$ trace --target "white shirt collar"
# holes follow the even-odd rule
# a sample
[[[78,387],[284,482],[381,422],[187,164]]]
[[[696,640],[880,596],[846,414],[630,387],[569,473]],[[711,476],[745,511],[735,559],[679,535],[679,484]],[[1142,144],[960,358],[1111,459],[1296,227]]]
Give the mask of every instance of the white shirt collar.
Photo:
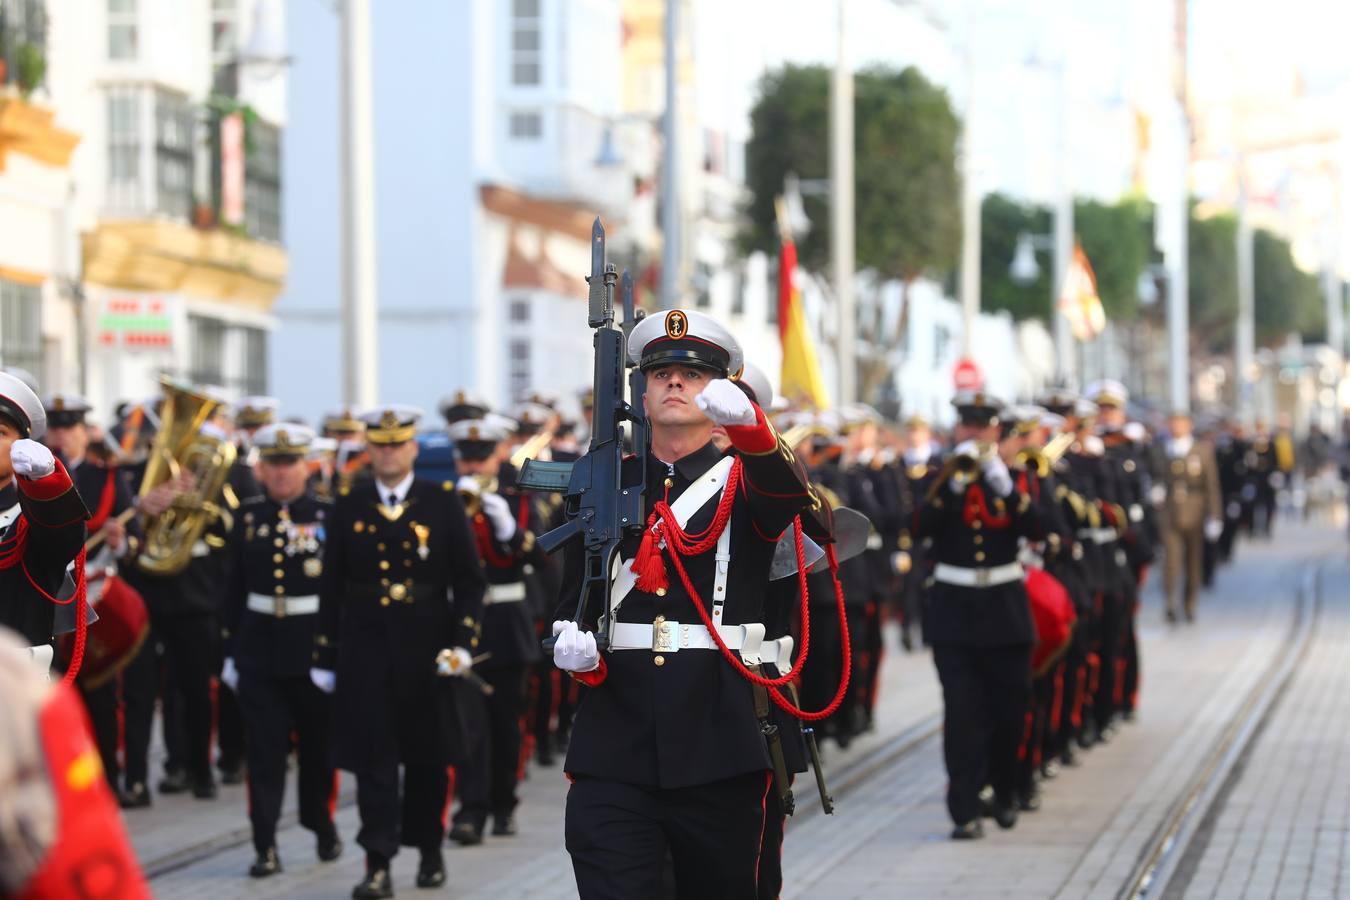
[[[932,443],[926,443],[921,445],[916,445],[906,448],[904,455],[905,463],[910,466],[926,464],[930,461],[932,454]]]
[[[404,502],[414,479],[414,475],[411,471],[407,476],[391,489],[382,483],[377,482],[376,487],[381,503],[386,503],[392,493],[395,506]]]
[[[1184,456],[1188,454],[1194,445],[1194,440],[1193,436],[1188,435],[1184,437],[1173,438],[1170,445],[1171,454],[1174,458]]]

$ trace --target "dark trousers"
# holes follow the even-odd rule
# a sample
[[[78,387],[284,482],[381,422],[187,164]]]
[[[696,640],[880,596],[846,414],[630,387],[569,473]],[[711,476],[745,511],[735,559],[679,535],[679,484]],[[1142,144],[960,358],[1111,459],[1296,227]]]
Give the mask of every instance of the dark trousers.
[[[245,758],[245,722],[240,700],[236,693],[223,683],[218,683],[216,694],[216,739],[219,753],[216,765],[223,770],[237,767]]]
[[[952,820],[960,825],[973,820],[980,814],[979,792],[990,783],[1000,804],[1012,804],[1017,783],[1019,747],[1030,697],[1030,643],[998,647],[976,647],[946,643],[934,643],[933,655],[944,693],[944,756],[949,777],[947,804]]]
[[[509,816],[517,804],[516,792],[521,761],[522,727],[526,695],[527,665],[474,669],[495,690],[491,696],[482,695],[481,713],[485,727],[480,729],[481,736],[471,750],[468,762],[457,768],[458,790],[462,805],[455,817],[456,823],[469,822],[482,828],[489,810],[495,816]]]
[[[1126,598],[1115,590],[1103,594],[1101,599],[1099,640],[1097,651],[1100,662],[1099,671],[1093,705],[1096,726],[1099,732],[1110,724],[1119,708],[1117,692],[1123,676],[1125,613]]]
[[[765,818],[759,860],[757,894],[758,900],[777,900],[782,891],[782,847],[787,817],[777,790],[772,788],[766,793]]]
[[[319,691],[306,676],[277,678],[244,671],[239,676],[239,704],[248,735],[247,750],[249,811],[255,849],[260,853],[275,845],[276,827],[281,810],[293,732],[297,738],[299,817],[302,826],[324,837],[333,833],[332,806],[336,786],[330,735],[331,719],[331,698]]]
[[[153,634],[143,645],[121,674],[125,741],[125,786],[129,789],[138,784],[148,785],[148,756],[159,684],[159,655]]]
[[[184,769],[194,781],[211,781],[210,750],[214,711],[212,699],[212,679],[219,669],[219,636],[217,620],[213,614],[202,614],[172,617],[161,617],[151,624],[164,651],[165,735],[169,758]],[[181,729],[174,722],[181,722]]]
[[[356,773],[358,810],[362,821],[357,841],[367,852],[386,861],[392,859],[401,845],[417,847],[425,852],[438,850],[444,838],[446,816],[449,800],[450,776],[448,767],[417,765],[404,766],[401,794],[399,788],[399,766],[397,760],[389,759],[380,766]]]
[[[683,898],[744,900],[756,897],[759,854],[773,776],[766,770],[703,785],[665,789],[587,777],[578,777],[569,790],[565,818],[565,844],[571,856],[580,900],[622,900],[663,895],[663,874],[667,852],[673,860],[677,896]]]
[[[114,791],[118,791],[121,768],[118,756],[120,732],[118,717],[119,701],[118,678],[114,677],[98,688],[90,689],[80,685],[79,689],[99,751],[105,775]]]

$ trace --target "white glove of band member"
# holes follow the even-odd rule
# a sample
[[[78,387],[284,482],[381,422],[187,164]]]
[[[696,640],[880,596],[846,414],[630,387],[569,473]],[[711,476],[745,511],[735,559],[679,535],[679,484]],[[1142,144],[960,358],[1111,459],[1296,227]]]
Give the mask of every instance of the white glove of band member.
[[[711,381],[695,399],[696,406],[716,424],[720,426],[737,426],[754,425],[757,420],[754,405],[743,391],[728,379],[716,379]]]
[[[311,668],[309,672],[311,682],[325,694],[333,694],[336,684],[336,675],[334,671],[325,669],[315,668]]]
[[[220,675],[221,682],[225,684],[233,691],[237,693],[238,689],[239,673],[234,661],[233,657],[225,657]]]
[[[1206,540],[1211,543],[1217,542],[1223,533],[1223,523],[1220,519],[1214,518],[1210,518],[1205,521],[1204,526],[1204,532]]]
[[[483,494],[480,498],[483,513],[491,523],[496,540],[503,543],[509,541],[516,533],[517,525],[509,504],[504,498],[496,494]]]
[[[1010,472],[1005,462],[996,454],[984,461],[982,465],[982,472],[985,480],[999,497],[1007,497],[1013,492],[1013,483]]]
[[[1150,489],[1149,493],[1150,499],[1154,506],[1162,506],[1165,502],[1167,498],[1167,487],[1163,484],[1154,484]]]
[[[55,459],[51,451],[39,442],[29,439],[22,439],[12,442],[10,453],[12,467],[15,474],[34,480],[39,479],[51,474],[55,471]]]
[[[441,650],[436,659],[438,675],[456,677],[462,677],[468,674],[473,666],[473,657],[467,650],[461,647]]]
[[[587,672],[595,670],[600,665],[600,658],[594,634],[580,631],[575,621],[554,621],[552,630],[556,640],[553,650],[555,666],[563,671],[576,672]]]

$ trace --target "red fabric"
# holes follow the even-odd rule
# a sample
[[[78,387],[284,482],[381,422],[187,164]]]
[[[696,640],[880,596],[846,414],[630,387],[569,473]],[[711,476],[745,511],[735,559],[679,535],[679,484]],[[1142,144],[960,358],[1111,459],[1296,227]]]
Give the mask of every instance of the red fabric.
[[[963,518],[967,526],[972,526],[977,519],[985,526],[997,529],[1007,528],[1010,524],[1010,516],[1006,513],[1001,516],[994,515],[988,507],[982,486],[973,483],[966,492]]]
[[[60,460],[56,458],[54,471],[49,474],[38,479],[31,479],[21,476],[14,478],[18,489],[29,498],[37,500],[51,500],[61,495],[73,487],[70,477]]]
[[[88,606],[86,601],[87,589],[85,566],[86,550],[82,545],[75,559],[75,591],[71,598],[63,601],[48,593],[36,582],[28,571],[24,558],[29,530],[27,516],[21,515],[16,521],[14,531],[10,538],[0,544],[0,571],[20,565],[30,584],[42,596],[58,606],[76,602],[76,630],[70,664],[62,680],[63,684],[71,684],[78,675],[82,664],[86,644]],[[56,463],[61,474],[65,474],[58,459]]]
[[[97,532],[105,523],[110,515],[114,504],[116,493],[117,469],[109,468],[104,471],[106,475],[98,506],[93,515],[87,524],[87,529],[90,534]]]
[[[605,658],[601,655],[598,668],[587,672],[571,672],[572,677],[581,683],[589,687],[596,687],[602,683],[607,676],[607,666]]]
[[[725,430],[735,450],[753,455],[763,455],[775,449],[777,445],[777,436],[768,422],[761,408],[753,403],[757,423],[750,425],[733,425],[725,426]]]
[[[497,553],[496,544],[490,531],[488,522],[485,515],[479,511],[472,519],[472,525],[477,541],[479,551],[481,556],[486,563],[496,568],[510,568],[516,563],[514,555]]]
[[[1076,615],[1070,595],[1059,581],[1041,569],[1030,566],[1026,572],[1026,587],[1037,636],[1032,658],[1032,672],[1040,674],[1067,648]]]
[[[104,900],[138,900],[152,897],[135,857],[118,808],[102,770],[99,753],[91,737],[81,700],[71,687],[61,684],[55,686],[39,714],[38,725],[57,806],[58,826],[57,838],[34,877],[14,896],[19,900],[36,900],[59,897],[95,897]]]

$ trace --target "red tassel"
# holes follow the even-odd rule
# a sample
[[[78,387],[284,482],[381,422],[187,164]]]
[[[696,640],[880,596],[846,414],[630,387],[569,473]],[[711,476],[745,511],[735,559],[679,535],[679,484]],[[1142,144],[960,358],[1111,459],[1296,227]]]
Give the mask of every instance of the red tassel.
[[[639,549],[632,562],[632,570],[636,576],[635,585],[639,590],[648,593],[664,592],[669,586],[668,574],[657,540],[655,527],[648,527],[644,532]]]

